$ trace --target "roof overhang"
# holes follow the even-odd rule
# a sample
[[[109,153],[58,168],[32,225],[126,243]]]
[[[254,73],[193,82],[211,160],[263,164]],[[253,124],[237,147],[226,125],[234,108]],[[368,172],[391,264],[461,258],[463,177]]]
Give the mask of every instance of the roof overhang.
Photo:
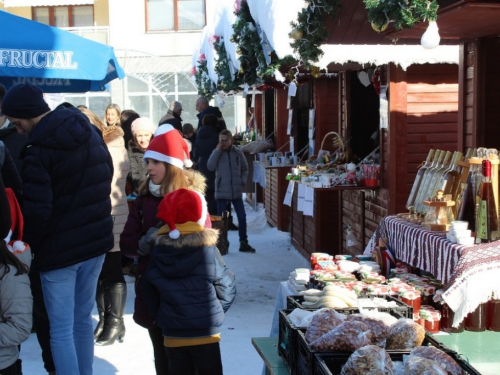
[[[441,40],[453,40],[460,41],[471,40],[484,37],[496,35],[500,35],[500,2],[485,2],[469,0],[461,0],[454,3],[441,9],[438,13],[437,23]],[[421,22],[411,29],[396,30],[392,25],[382,34],[388,38],[393,40],[401,39],[405,40],[410,39],[420,39],[427,27],[427,22]]]
[[[31,7],[50,6],[54,6],[77,5],[87,5],[94,4],[94,0],[3,0],[5,8],[12,7]]]
[[[371,65],[377,66],[384,65],[391,63],[398,65],[405,70],[409,66],[413,64],[437,64],[442,63],[455,64],[459,63],[459,45],[445,46],[441,46],[431,49],[426,49],[419,45],[322,45],[321,48],[324,53],[317,64],[320,68],[332,71],[336,70],[340,71],[345,70],[345,65],[351,63],[356,63],[362,66]]]

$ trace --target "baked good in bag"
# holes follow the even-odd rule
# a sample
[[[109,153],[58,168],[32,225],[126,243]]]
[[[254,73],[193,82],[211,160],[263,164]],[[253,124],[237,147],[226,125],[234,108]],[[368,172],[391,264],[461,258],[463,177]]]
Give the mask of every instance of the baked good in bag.
[[[361,322],[355,321],[345,321],[337,327],[322,336],[310,344],[310,346],[313,350],[322,351],[353,351],[364,346],[371,344],[372,335],[368,326]]]
[[[411,319],[401,318],[395,324],[390,327],[388,336],[386,342],[386,349],[395,350],[412,350],[414,347],[421,346],[425,338],[425,329],[420,325],[416,323]]]
[[[351,355],[346,363],[342,368],[341,375],[364,375],[368,374],[373,375],[393,375],[392,367],[393,365],[390,357],[383,348],[375,345],[368,345],[358,349]]]
[[[412,355],[408,355],[404,360],[405,368],[405,375],[447,375],[446,371],[442,369],[438,363],[432,360]]]
[[[462,375],[463,371],[456,361],[450,356],[441,350],[435,347],[431,346],[423,346],[412,349],[411,354],[423,358],[433,360],[439,364],[445,371],[452,375]]]
[[[307,329],[305,335],[305,339],[307,343],[311,343],[320,337],[334,328],[340,325],[345,319],[345,315],[339,313],[331,308],[323,308],[315,312]]]
[[[381,348],[385,348],[386,342],[389,332],[389,328],[383,321],[363,316],[364,315],[355,314],[353,315],[348,315],[346,319],[349,321],[360,321],[368,326],[372,333],[372,344],[380,346]]]

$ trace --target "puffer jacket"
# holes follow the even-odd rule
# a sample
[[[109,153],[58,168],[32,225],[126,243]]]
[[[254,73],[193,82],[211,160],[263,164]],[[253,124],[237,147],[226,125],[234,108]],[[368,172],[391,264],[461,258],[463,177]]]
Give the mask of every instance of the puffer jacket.
[[[103,136],[104,141],[112,158],[114,171],[111,187],[111,203],[112,209],[111,214],[113,218],[113,224],[114,246],[111,252],[115,252],[120,250],[119,243],[121,234],[127,221],[128,211],[127,197],[125,192],[125,188],[127,177],[130,167],[129,160],[123,137],[124,133],[120,127],[115,126],[105,128]]]
[[[32,325],[32,296],[28,274],[16,275],[17,271],[16,267],[9,265],[9,272],[5,273],[6,269],[4,265],[0,265],[0,307],[0,370],[7,368],[17,361],[19,354],[19,345],[28,339],[31,333]],[[24,251],[15,255],[24,263],[29,267],[31,262],[31,253],[28,246]]]
[[[202,126],[198,132],[196,139],[196,143],[195,147],[197,160],[197,169],[206,177],[208,189],[214,191],[215,185],[215,172],[208,169],[207,164],[209,158],[212,152],[216,147],[219,142],[219,135],[220,131],[216,128],[212,126]]]
[[[215,199],[225,199],[232,200],[241,199],[248,174],[248,165],[245,157],[242,151],[233,145],[227,150],[220,149],[219,152],[216,148],[212,153],[208,161],[207,166],[209,170],[216,171],[215,194]]]
[[[18,133],[16,128],[11,122],[7,127],[0,129],[0,138],[8,149],[19,173],[22,173],[23,161],[21,155],[22,151],[29,139],[29,135],[24,133]]]
[[[236,295],[235,276],[226,266],[216,246],[219,231],[212,229],[206,229],[201,232],[184,235],[174,241],[167,235],[159,236],[156,241],[147,271],[144,277],[143,289],[150,313],[155,317],[157,325],[162,328],[163,335],[167,337],[182,338],[189,338],[206,337],[220,333],[220,328],[224,320],[224,314],[232,304]]]
[[[130,169],[129,173],[127,177],[127,181],[131,184],[133,192],[137,194],[140,185],[146,178],[148,173],[146,164],[145,164],[143,159],[145,151],[141,148],[132,140],[129,143],[128,152],[128,156],[130,164]]]
[[[36,126],[31,134],[25,149],[24,165],[22,175],[23,185],[24,240],[29,243],[34,254],[33,269],[45,271],[63,268],[104,254],[114,247],[113,226],[110,197],[113,168],[111,157],[98,129],[89,123],[88,118],[76,108],[58,108],[44,116]]]
[[[120,236],[120,248],[123,254],[131,259],[138,258],[137,271],[135,285],[136,297],[135,297],[133,318],[136,323],[145,328],[150,329],[156,327],[152,317],[148,312],[142,290],[142,278],[148,266],[150,256],[140,256],[137,252],[139,240],[151,228],[156,226],[161,221],[157,218],[158,206],[163,197],[156,197],[148,193],[148,194],[137,197],[133,204],[128,216],[124,229]],[[203,175],[195,171],[185,171],[190,175],[189,184],[189,188],[198,192],[204,194],[206,187],[205,179]]]

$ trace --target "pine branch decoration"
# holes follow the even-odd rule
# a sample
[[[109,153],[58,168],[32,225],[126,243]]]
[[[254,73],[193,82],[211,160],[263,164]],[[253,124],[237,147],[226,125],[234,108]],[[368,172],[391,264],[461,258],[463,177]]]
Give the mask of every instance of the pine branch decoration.
[[[323,53],[320,47],[328,36],[325,26],[325,14],[335,20],[337,12],[340,7],[341,0],[311,0],[307,8],[303,9],[298,15],[297,22],[293,21],[290,23],[293,29],[289,36],[295,40],[291,44],[292,48],[298,53],[305,66],[318,62]]]
[[[425,21],[435,21],[437,18],[437,14],[439,7],[437,0],[363,0],[368,11],[368,20],[379,30],[383,30],[389,22],[394,22],[395,29],[408,29],[414,27],[417,23]]]

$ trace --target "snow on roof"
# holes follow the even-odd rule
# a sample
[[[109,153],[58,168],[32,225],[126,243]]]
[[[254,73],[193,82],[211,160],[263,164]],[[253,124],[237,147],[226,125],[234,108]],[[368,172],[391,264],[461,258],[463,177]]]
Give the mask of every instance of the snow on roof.
[[[459,64],[459,46],[455,45],[451,46],[441,46],[431,49],[427,49],[419,45],[322,45],[321,48],[325,54],[320,59],[318,65],[322,70],[332,63],[341,64],[349,62],[353,62],[378,66],[393,63],[399,65],[404,71],[409,66],[413,64],[424,64],[428,63],[433,64],[442,63]]]

